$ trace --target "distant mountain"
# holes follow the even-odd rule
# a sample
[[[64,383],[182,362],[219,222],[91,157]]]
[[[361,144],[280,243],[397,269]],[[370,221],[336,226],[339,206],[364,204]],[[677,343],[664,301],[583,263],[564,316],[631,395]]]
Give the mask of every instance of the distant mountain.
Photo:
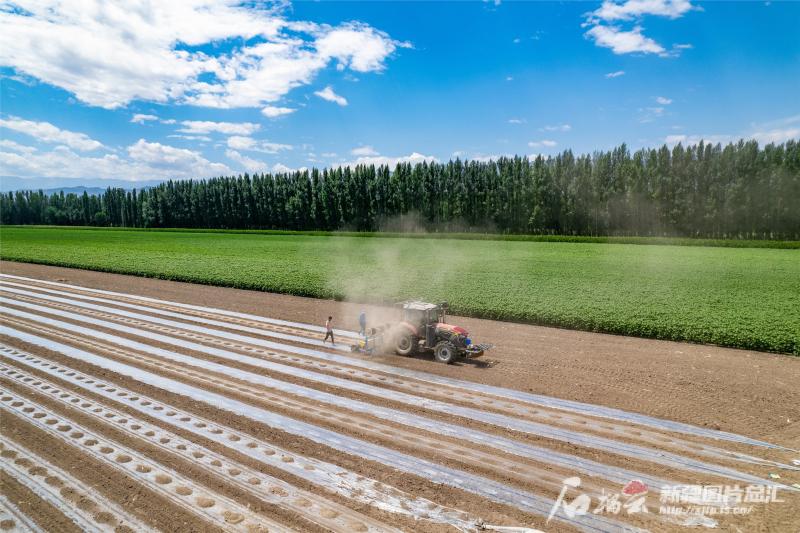
[[[76,186],[74,187],[64,187],[58,188],[42,189],[43,192],[48,195],[57,194],[61,192],[65,194],[74,193],[78,195],[82,195],[85,191],[89,195],[99,195],[103,193],[106,189],[101,187],[94,187]]]
[[[89,194],[99,194],[109,187],[122,188],[126,190],[149,188],[161,184],[162,180],[135,181],[137,182],[114,179],[86,179],[64,178],[22,178],[11,176],[0,176],[0,192],[4,192],[20,190],[42,190],[48,194],[58,193],[63,190],[65,194],[70,193],[83,194],[84,190]]]

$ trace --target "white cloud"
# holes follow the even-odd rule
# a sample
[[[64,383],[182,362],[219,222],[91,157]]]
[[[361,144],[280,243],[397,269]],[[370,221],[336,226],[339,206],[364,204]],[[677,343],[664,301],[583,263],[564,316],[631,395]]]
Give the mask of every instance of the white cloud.
[[[153,168],[160,168],[182,172],[190,171],[205,175],[212,169],[216,168],[219,173],[225,169],[224,165],[211,163],[198,152],[174,147],[156,142],[148,142],[140,138],[137,142],[127,148],[128,155],[133,162],[144,163]]]
[[[338,154],[335,152],[324,152],[320,155],[323,157],[328,158],[332,158],[337,157]]]
[[[197,152],[173,147],[140,139],[126,149],[127,156],[115,154],[108,154],[101,157],[88,157],[77,154],[66,146],[58,146],[50,151],[39,151],[29,146],[26,152],[19,153],[0,151],[0,164],[8,174],[21,177],[49,177],[95,179],[122,179],[132,181],[159,179],[172,179],[203,178],[231,174],[231,169],[223,164],[211,162]]]
[[[267,106],[261,109],[261,113],[265,116],[269,118],[275,118],[293,113],[297,110],[293,108],[284,107],[272,106]]]
[[[91,151],[103,147],[102,143],[91,138],[85,134],[61,129],[48,122],[41,122],[26,120],[17,117],[11,116],[7,119],[0,119],[0,128],[6,128],[33,137],[42,142],[62,144],[74,149],[82,151]]]
[[[648,123],[653,121],[664,116],[665,111],[665,107],[647,107],[645,108],[641,108],[638,110],[640,114],[639,121],[641,123]]]
[[[669,135],[664,139],[667,144],[673,145],[679,142],[686,144],[696,144],[701,140],[711,144],[734,142],[740,139],[750,139],[755,140],[762,145],[773,143],[778,144],[793,140],[800,141],[800,118],[800,114],[757,124],[751,124],[750,130],[743,134],[733,135],[729,134],[681,135]]]
[[[519,154],[505,153],[486,154],[480,153],[474,153],[465,159],[475,162],[496,162],[503,158],[512,159],[516,157],[526,157],[517,155]],[[531,154],[526,156],[531,160],[533,160],[539,156],[546,158],[550,157],[549,155],[541,154]],[[461,151],[459,152],[454,152],[452,157],[460,157],[465,158],[466,154],[465,152]]]
[[[366,145],[355,148],[351,150],[351,154],[357,156],[376,156],[380,154],[371,146]]]
[[[306,167],[292,168],[281,163],[276,163],[270,166],[268,163],[248,157],[235,150],[229,149],[225,153],[228,158],[236,163],[244,170],[251,173],[288,173],[306,170]]]
[[[293,146],[287,144],[275,143],[264,140],[257,140],[250,137],[238,136],[232,136],[227,139],[227,147],[236,150],[254,151],[271,154],[277,153],[281,151],[293,149]]]
[[[227,143],[227,147],[238,150],[249,150],[256,145],[256,140],[250,137],[237,136],[233,136],[228,138]]]
[[[672,146],[681,143],[684,145],[691,145],[698,144],[701,140],[708,144],[715,144],[719,143],[724,144],[735,141],[737,137],[730,135],[719,134],[709,135],[690,135],[680,134],[678,135],[669,135],[665,137],[664,142],[667,144]]]
[[[166,136],[169,138],[174,138],[193,141],[209,142],[212,140],[210,137],[201,135],[191,135],[175,134],[171,134]]]
[[[36,80],[30,77],[24,75],[0,73],[0,79],[9,79],[30,87],[34,86],[37,82]]]
[[[569,132],[572,128],[570,124],[560,124],[556,125],[549,125],[539,129],[539,131],[558,132]]]
[[[4,139],[0,139],[0,150],[3,149],[16,153],[21,154],[32,154],[38,150],[34,147],[20,144],[10,140]]]
[[[177,121],[174,119],[167,119],[165,120],[161,120],[161,123],[164,124],[173,125],[171,124],[176,124]]]
[[[641,33],[643,29],[639,26],[635,26],[631,31],[625,31],[617,27],[611,26],[596,25],[587,31],[585,35],[594,40],[596,45],[602,47],[609,48],[616,54],[625,54],[637,52],[647,54],[651,53],[662,54],[666,52],[664,48],[652,39],[645,36]]]
[[[433,156],[428,156],[415,152],[407,156],[392,157],[379,155],[359,157],[354,161],[335,164],[335,167],[339,166],[343,167],[347,166],[352,167],[359,165],[370,165],[379,166],[384,165],[393,168],[399,163],[409,163],[413,165],[425,162],[429,163],[439,161]]]
[[[334,167],[354,167],[360,165],[371,166],[369,165],[379,166],[384,165],[393,168],[399,163],[409,163],[413,165],[424,162],[435,162],[439,160],[433,156],[428,156],[415,152],[407,156],[385,156],[380,154],[371,146],[361,146],[351,150],[351,154],[357,156],[357,159],[353,161],[344,161],[337,163],[331,165]],[[332,153],[330,154],[321,154],[324,156],[336,156]]]
[[[505,81],[509,82],[514,80],[515,79],[511,76],[507,76],[505,79]]]
[[[151,2],[144,0],[86,0],[80,3],[57,0],[16,0],[10,9],[0,10],[0,64],[68,91],[85,104],[112,109],[123,106],[134,100],[183,103],[211,107],[260,107],[278,100],[294,88],[311,83],[319,72],[335,61],[339,68],[361,72],[380,71],[397,48],[409,45],[394,41],[386,34],[365,24],[347,23],[337,26],[285,19],[279,3],[273,8],[265,2],[240,2],[232,0],[186,0],[178,2]],[[223,42],[240,43],[232,46],[199,50],[203,45]]]
[[[184,126],[176,131],[183,133],[194,134],[207,134],[215,132],[221,133],[227,135],[249,135],[259,130],[261,125],[247,122],[241,123],[202,121],[182,121],[180,125]]]
[[[800,128],[788,128],[786,129],[777,129],[766,131],[758,131],[743,135],[716,134],[696,135],[668,135],[665,139],[665,143],[669,145],[674,145],[680,142],[684,145],[691,145],[699,143],[701,140],[711,144],[735,142],[739,139],[749,139],[756,140],[759,144],[764,145],[772,143],[779,144],[791,140],[800,140]]]
[[[327,101],[333,102],[341,106],[347,106],[348,102],[345,97],[339,95],[334,92],[333,88],[329,85],[324,88],[324,89],[314,92],[315,95]]]
[[[800,128],[779,128],[777,129],[773,129],[766,131],[758,131],[753,133],[750,137],[756,140],[761,144],[778,143],[782,143],[791,140],[800,140]]]
[[[758,130],[762,130],[775,128],[779,128],[793,124],[800,123],[800,113],[795,115],[786,117],[775,120],[768,121],[760,124],[751,124],[752,128]]]
[[[674,100],[661,96],[659,96],[655,98],[656,102],[661,105],[667,105],[671,104]]]
[[[514,38],[513,41],[514,44],[519,44],[521,41],[521,39],[519,38]]]
[[[551,148],[556,146],[558,142],[551,140],[546,139],[538,141],[532,141],[528,143],[528,147],[535,148],[546,147]]]
[[[486,155],[478,154],[473,154],[469,159],[470,161],[487,163],[488,162],[493,161],[495,162],[502,158],[512,158],[515,156],[512,154],[490,154]]]
[[[683,134],[672,134],[674,135],[669,135],[665,138],[664,142],[671,145],[673,144],[682,143],[686,143],[690,136]]]
[[[330,59],[337,59],[339,71],[348,68],[360,72],[382,71],[384,67],[384,60],[393,53],[397,46],[406,47],[411,46],[406,43],[398,43],[390,39],[388,35],[364,24],[356,23],[348,23],[338,28],[330,29],[318,37],[315,44],[318,53],[326,62]]]
[[[583,27],[592,26],[584,35],[592,39],[597,46],[609,48],[616,54],[640,53],[649,54],[657,54],[662,57],[677,57],[683,49],[691,48],[692,44],[674,44],[670,51],[654,40],[642,34],[642,28],[637,23],[631,30],[626,30],[615,24],[624,21],[640,21],[645,16],[657,16],[672,19],[680,18],[690,10],[702,10],[699,7],[692,5],[690,0],[627,0],[623,2],[612,0],[604,0],[600,8],[587,14]],[[607,78],[616,76],[606,75]]]
[[[516,118],[512,118],[507,121],[510,124],[523,124],[527,122],[525,119]]]
[[[605,78],[610,79],[618,77],[625,75],[625,71],[620,70],[618,71],[612,72],[605,74]]]
[[[695,8],[689,0],[628,0],[621,3],[610,0],[605,0],[599,8],[591,14],[594,18],[606,21],[629,20],[640,18],[646,15],[651,15],[664,17],[672,19],[679,18],[689,11]]]
[[[149,121],[154,121],[159,119],[159,117],[154,115],[148,114],[134,114],[130,121],[132,123],[144,124],[144,122]]]
[[[270,169],[272,173],[283,173],[302,172],[308,169],[305,166],[296,168],[290,167],[281,163],[275,163]]]
[[[245,170],[248,172],[268,172],[268,165],[262,161],[255,160],[242,154],[235,150],[227,149],[225,153],[228,158],[237,163]]]

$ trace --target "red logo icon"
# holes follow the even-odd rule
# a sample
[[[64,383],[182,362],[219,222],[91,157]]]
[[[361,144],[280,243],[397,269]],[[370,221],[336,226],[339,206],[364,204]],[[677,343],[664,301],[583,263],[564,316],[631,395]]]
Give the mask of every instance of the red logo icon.
[[[622,491],[622,493],[628,496],[632,496],[648,492],[648,488],[641,480],[632,480],[625,485]]]

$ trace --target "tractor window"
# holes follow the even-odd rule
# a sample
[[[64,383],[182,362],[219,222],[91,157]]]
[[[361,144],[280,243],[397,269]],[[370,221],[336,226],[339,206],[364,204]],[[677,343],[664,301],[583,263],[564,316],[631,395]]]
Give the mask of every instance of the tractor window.
[[[423,311],[417,310],[405,309],[405,320],[413,324],[420,324],[424,323],[424,318],[425,316]]]

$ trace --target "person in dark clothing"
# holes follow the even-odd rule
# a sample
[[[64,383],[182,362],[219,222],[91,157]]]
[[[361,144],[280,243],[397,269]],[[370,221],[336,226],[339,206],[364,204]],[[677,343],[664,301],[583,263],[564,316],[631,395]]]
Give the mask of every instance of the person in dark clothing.
[[[331,339],[331,343],[335,345],[334,337],[333,332],[333,317],[329,316],[325,324],[326,330],[326,334],[323,343],[329,338]]]

